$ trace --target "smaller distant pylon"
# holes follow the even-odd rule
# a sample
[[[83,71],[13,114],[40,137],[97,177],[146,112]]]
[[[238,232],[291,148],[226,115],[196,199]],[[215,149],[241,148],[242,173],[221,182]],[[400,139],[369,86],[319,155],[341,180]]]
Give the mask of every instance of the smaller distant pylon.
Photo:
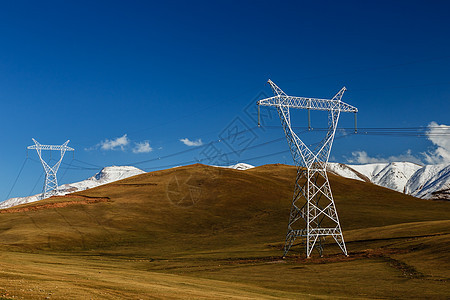
[[[33,138],[35,145],[29,146],[28,145],[27,149],[35,149],[43,166],[44,170],[46,174],[45,178],[45,182],[43,188],[43,192],[40,197],[40,199],[44,199],[52,196],[56,194],[58,186],[57,179],[57,172],[63,159],[64,155],[66,151],[74,151],[74,149],[67,146],[69,139],[64,144],[60,145],[43,145],[39,143]],[[60,151],[60,158],[52,167],[43,159],[42,154],[42,150]]]

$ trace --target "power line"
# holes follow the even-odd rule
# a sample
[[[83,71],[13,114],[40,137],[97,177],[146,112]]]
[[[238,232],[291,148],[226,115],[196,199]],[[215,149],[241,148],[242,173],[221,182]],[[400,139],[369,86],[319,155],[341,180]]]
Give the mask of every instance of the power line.
[[[86,162],[79,160],[75,158],[72,160],[77,161],[84,164],[99,168],[103,168],[101,166]]]
[[[407,127],[377,128],[361,127],[357,128],[357,132],[355,133],[355,128],[338,128],[336,132],[345,133],[354,133],[358,135],[372,135],[391,136],[414,137],[423,137],[427,138],[432,137],[450,137],[450,128],[436,126],[428,127]],[[329,129],[321,127],[316,128],[313,127],[308,131],[313,132],[319,132],[326,131]],[[265,128],[272,129],[280,129],[276,126],[265,126]],[[308,127],[292,127],[298,129],[304,129]]]
[[[103,167],[86,162],[77,159],[73,159],[70,164],[62,162],[62,164],[67,165],[64,172],[63,177],[68,170],[97,170],[103,168]],[[144,168],[144,170],[156,170],[169,168],[173,167],[202,162],[208,160],[214,159],[221,156],[226,155],[235,154],[232,150],[231,152],[223,153],[217,155],[204,158],[180,162],[172,164],[165,165],[148,168]],[[276,152],[253,157],[249,157],[239,160],[244,161],[251,161],[255,160],[269,157],[281,154],[288,153],[290,150],[284,150]],[[258,148],[284,140],[284,138],[278,138],[273,140],[265,142],[245,148],[245,150],[249,150]],[[27,160],[33,161],[37,163],[40,162],[32,158],[27,158],[24,162],[6,199],[8,199],[25,166]],[[98,168],[85,167],[77,165],[73,165],[73,161],[77,161],[84,164],[93,166],[97,166]],[[45,172],[42,172],[40,176],[35,183],[31,191],[29,196],[31,196],[40,180]],[[336,137],[336,139],[345,137],[347,136],[339,136],[341,137]],[[177,153],[174,153],[170,156],[173,156]],[[194,150],[199,147],[197,147],[192,150]]]
[[[337,133],[343,133],[343,135],[335,137],[336,139],[356,135],[370,135],[393,136],[416,137],[445,136],[445,137],[450,136],[449,130],[438,126],[429,126],[427,127],[363,127],[359,128],[357,133],[354,132],[354,128],[339,128]],[[126,165],[136,166],[147,163],[174,157],[201,149],[215,143],[219,143],[232,138],[238,135],[255,129],[256,127],[238,132],[224,139],[220,139],[192,148],[146,160],[129,163]],[[235,153],[234,151],[226,153],[222,153],[218,155],[201,159],[186,160],[186,161],[149,168],[143,168],[146,170],[151,170],[167,168],[182,165],[201,162],[214,159],[223,155],[231,155]],[[103,168],[103,167],[76,159],[76,161],[94,167],[86,167],[74,164],[70,165],[64,163],[62,164],[67,165],[67,170],[97,170]],[[318,131],[327,131],[329,128],[315,128],[309,129],[306,127],[292,127],[296,129],[303,129],[302,133]],[[279,138],[274,140],[266,142],[246,148],[245,150],[248,150],[260,147],[283,140],[283,138]],[[279,126],[264,126],[264,128],[275,129],[279,129]],[[433,131],[440,130],[442,133],[436,133],[428,132],[431,128]],[[245,160],[254,160],[260,157],[249,158]],[[271,154],[267,154],[267,156],[277,155],[272,153]],[[312,146],[316,144],[311,144],[308,146]],[[266,156],[264,154],[261,158]],[[278,153],[284,153],[283,151]]]
[[[37,185],[40,181],[45,172],[44,170],[36,181],[29,195],[30,196],[32,195]]]
[[[144,170],[153,170],[160,169],[169,168],[177,166],[184,165],[206,161],[208,161],[235,153],[236,152],[232,151],[230,152],[224,153],[220,153],[216,155],[212,156],[209,156],[205,158],[198,159],[181,162],[173,164],[160,166],[149,168],[144,168]],[[279,142],[284,140],[284,136],[283,138],[279,138],[266,142],[245,148],[245,150],[249,150],[254,149],[274,143]],[[276,155],[281,153],[285,153],[286,151],[282,150],[284,151],[269,154],[261,157],[266,157]],[[254,160],[260,158],[259,156],[253,158],[249,158],[249,160]],[[245,159],[240,159],[243,160],[247,160]]]
[[[66,174],[68,169],[70,168],[65,168],[65,170],[63,174],[60,179],[62,181]],[[70,161],[69,166],[70,167],[71,166],[74,160],[74,158]]]
[[[24,161],[20,169],[18,174],[15,179],[11,188],[5,200],[9,199],[9,197],[17,182],[23,170],[28,159],[28,155],[27,157]]]
[[[429,126],[425,127],[359,127],[355,134],[355,129],[346,127],[337,129],[337,133],[343,133],[334,139],[345,138],[351,136],[391,136],[415,138],[446,137],[450,138],[450,128],[439,126]],[[226,141],[246,132],[254,130],[259,127],[255,127],[240,131],[225,138],[221,138],[202,145],[162,156],[136,162],[132,162],[126,165],[136,166],[152,162],[163,160],[196,151],[205,147]],[[89,170],[96,171],[104,167],[92,163],[73,158],[69,165],[64,162],[60,163],[65,166],[64,176],[68,170]],[[148,168],[144,168],[144,170],[153,170],[166,168],[211,160],[220,156],[236,154],[232,151],[227,153],[222,153],[215,156],[164,165]],[[32,158],[27,157],[20,169],[7,196],[8,199],[16,185],[21,174],[28,160],[39,163],[39,161]],[[254,157],[248,157],[244,159],[240,159],[240,161],[251,161],[290,152],[287,150],[277,152],[266,154]],[[329,129],[324,127],[311,128],[298,126],[292,128],[304,130],[301,133],[326,131]],[[245,150],[249,150],[257,148],[283,140],[283,137],[245,148]],[[279,130],[280,126],[264,126],[265,129],[275,129]],[[41,174],[31,192],[32,194],[42,175]]]
[[[234,138],[240,134],[245,133],[249,131],[252,131],[258,128],[256,125],[255,127],[251,128],[241,131],[238,132],[228,136],[227,138],[220,138],[218,139],[205,144],[188,149],[177,152],[163,156],[146,160],[130,163],[126,165],[137,165],[149,162],[151,162],[176,156],[187,153],[195,151],[211,145],[214,144]]]
[[[339,128],[337,133],[342,133],[346,136],[351,135],[369,135],[392,136],[417,137],[443,136],[445,137],[450,136],[450,130],[437,126],[429,126],[425,127],[360,127],[356,133],[354,132],[355,128]],[[223,142],[229,139],[235,138],[236,136],[256,129],[256,125],[255,127],[238,132],[223,139],[218,139],[205,144],[188,149],[157,157],[145,160],[127,163],[126,165],[136,166],[165,159],[174,157],[199,150],[210,145]],[[89,168],[76,164],[69,165],[63,162],[62,164],[69,166],[64,169],[76,170],[96,170],[104,167],[76,159],[73,160],[92,167]],[[314,128],[308,129],[308,127],[292,127],[295,129],[299,129],[304,130],[301,132],[327,131],[329,128]],[[181,163],[166,165],[158,167],[159,168],[176,166],[182,164],[199,162],[200,160],[191,160]],[[264,128],[273,129],[280,129],[279,126],[264,126]],[[260,145],[265,145],[282,139],[276,139],[278,140],[270,141]],[[232,154],[235,152],[230,152],[222,155],[227,155]],[[253,146],[246,149],[247,150],[251,149],[256,146]],[[432,128],[433,132],[429,132]],[[207,160],[206,158],[201,161]]]
[[[152,170],[157,170],[169,168],[191,164],[211,160],[235,153],[234,151],[230,151],[232,152],[222,153],[204,158],[199,159],[187,160],[171,164],[161,165],[148,168],[142,168],[147,171]],[[290,150],[284,150],[280,151],[253,157],[248,157],[239,160],[243,161],[250,161],[268,157],[286,153]],[[278,142],[283,141],[285,138],[278,138],[276,139],[259,144],[245,148],[245,150],[249,150],[254,149]],[[91,168],[67,168],[73,170],[98,170]],[[349,136],[339,136],[334,139],[345,138]],[[307,146],[313,146],[319,144],[320,142],[316,143],[310,144]]]
[[[233,95],[233,97],[223,100],[221,100],[217,102],[210,105],[198,108],[195,112],[189,113],[176,118],[174,118],[168,121],[163,122],[159,122],[159,123],[150,127],[132,130],[133,131],[128,132],[128,134],[134,134],[140,132],[146,131],[160,127],[166,125],[174,123],[176,121],[180,121],[180,120],[192,117],[210,109],[218,107],[228,103],[229,102],[236,99],[236,97],[240,97],[244,95],[248,94],[251,92],[257,94],[258,94],[258,91],[262,91],[261,89],[255,88],[249,88],[251,89],[247,89],[240,93]],[[84,141],[86,143],[90,141]]]

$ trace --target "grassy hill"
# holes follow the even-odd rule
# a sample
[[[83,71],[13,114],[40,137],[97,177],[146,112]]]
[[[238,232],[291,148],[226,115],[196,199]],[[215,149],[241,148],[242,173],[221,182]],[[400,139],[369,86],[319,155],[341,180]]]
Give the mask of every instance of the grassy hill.
[[[267,165],[244,171],[211,167],[198,164],[144,174],[68,196],[52,198],[0,211],[0,292],[5,297],[46,298],[192,298],[325,298],[329,297],[400,298],[449,297],[448,286],[450,259],[450,203],[422,200],[371,184],[330,175],[331,185],[350,257],[345,258],[331,240],[325,245],[323,259],[314,253],[312,259],[305,259],[302,245],[294,246],[285,261],[281,257],[296,170],[293,166]]]

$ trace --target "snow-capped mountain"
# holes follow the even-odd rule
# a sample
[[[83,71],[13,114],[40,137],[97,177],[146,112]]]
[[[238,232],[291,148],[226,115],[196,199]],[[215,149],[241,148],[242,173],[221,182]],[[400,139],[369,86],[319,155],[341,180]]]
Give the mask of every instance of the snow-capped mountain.
[[[254,166],[249,164],[243,163],[239,163],[234,165],[228,166],[225,168],[230,168],[238,170],[245,170],[249,169],[254,168]]]
[[[421,198],[430,199],[443,199],[450,200],[450,165],[441,164],[439,165],[432,165],[426,166],[418,170],[408,181],[405,188],[405,193]]]
[[[337,175],[345,177],[369,182],[401,192],[403,192],[407,182],[412,175],[418,170],[423,167],[413,163],[405,162],[395,162],[391,163],[382,163],[359,165],[348,165],[336,163],[328,163],[328,170]]]
[[[113,166],[109,167],[105,167],[99,172],[93,176],[85,180],[76,183],[66,184],[59,186],[56,195],[63,195],[92,188],[126,178],[144,173],[145,172],[137,168],[130,166]],[[8,208],[14,206],[27,203],[33,202],[39,200],[41,194],[31,196],[27,197],[21,197],[11,198],[1,203],[0,204],[0,209]]]
[[[0,209],[3,209],[22,204],[38,201],[41,194],[38,194],[36,195],[24,197],[17,197],[8,199],[0,203]]]
[[[113,166],[109,167],[106,167],[96,174],[86,180],[75,183],[61,185],[58,189],[62,195],[70,193],[77,191],[81,191],[95,187],[101,185],[109,183],[123,179],[133,176],[145,173],[145,172],[135,167],[131,166]]]
[[[337,175],[348,178],[369,182],[404,193],[417,197],[425,199],[443,199],[450,200],[450,165],[440,164],[442,165],[435,165],[421,166],[413,163],[405,162],[395,162],[391,163],[385,163],[358,165],[348,165],[337,163],[328,163],[328,171]]]
[[[249,164],[243,163],[238,163],[234,165],[224,166],[211,165],[211,166],[221,168],[227,168],[239,170],[245,170],[250,169],[256,167],[254,166]]]

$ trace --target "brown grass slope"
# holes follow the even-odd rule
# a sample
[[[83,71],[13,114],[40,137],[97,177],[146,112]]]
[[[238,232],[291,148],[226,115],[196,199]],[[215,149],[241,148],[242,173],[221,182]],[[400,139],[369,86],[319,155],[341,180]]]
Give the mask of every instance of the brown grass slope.
[[[347,259],[340,254],[333,242],[325,246],[325,257],[305,260],[302,246],[295,246],[288,259],[280,260],[296,171],[295,167],[283,165],[267,165],[244,171],[211,167],[198,164],[144,174],[65,197],[57,197],[0,211],[1,256],[26,263],[24,269],[3,263],[3,269],[14,268],[18,270],[3,273],[16,279],[0,280],[6,290],[25,297],[41,296],[42,292],[22,291],[7,283],[21,278],[30,286],[46,283],[53,296],[61,298],[76,286],[82,290],[81,297],[114,298],[142,296],[211,298],[236,297],[258,298],[282,297],[293,298],[313,296],[318,297],[443,297],[450,296],[447,290],[450,261],[450,226],[449,203],[422,200],[371,184],[330,175],[332,189],[350,255]],[[150,285],[151,280],[167,282],[166,290],[157,284]],[[37,268],[32,277],[27,277],[27,270]],[[211,284],[218,288],[217,292],[207,289]],[[82,275],[85,271],[91,279],[87,281]],[[68,273],[63,271],[69,264],[72,271]],[[58,289],[48,282],[59,282]],[[136,278],[133,284],[123,279]],[[179,283],[189,282],[190,289]],[[54,260],[60,260],[57,265],[50,263]]]

